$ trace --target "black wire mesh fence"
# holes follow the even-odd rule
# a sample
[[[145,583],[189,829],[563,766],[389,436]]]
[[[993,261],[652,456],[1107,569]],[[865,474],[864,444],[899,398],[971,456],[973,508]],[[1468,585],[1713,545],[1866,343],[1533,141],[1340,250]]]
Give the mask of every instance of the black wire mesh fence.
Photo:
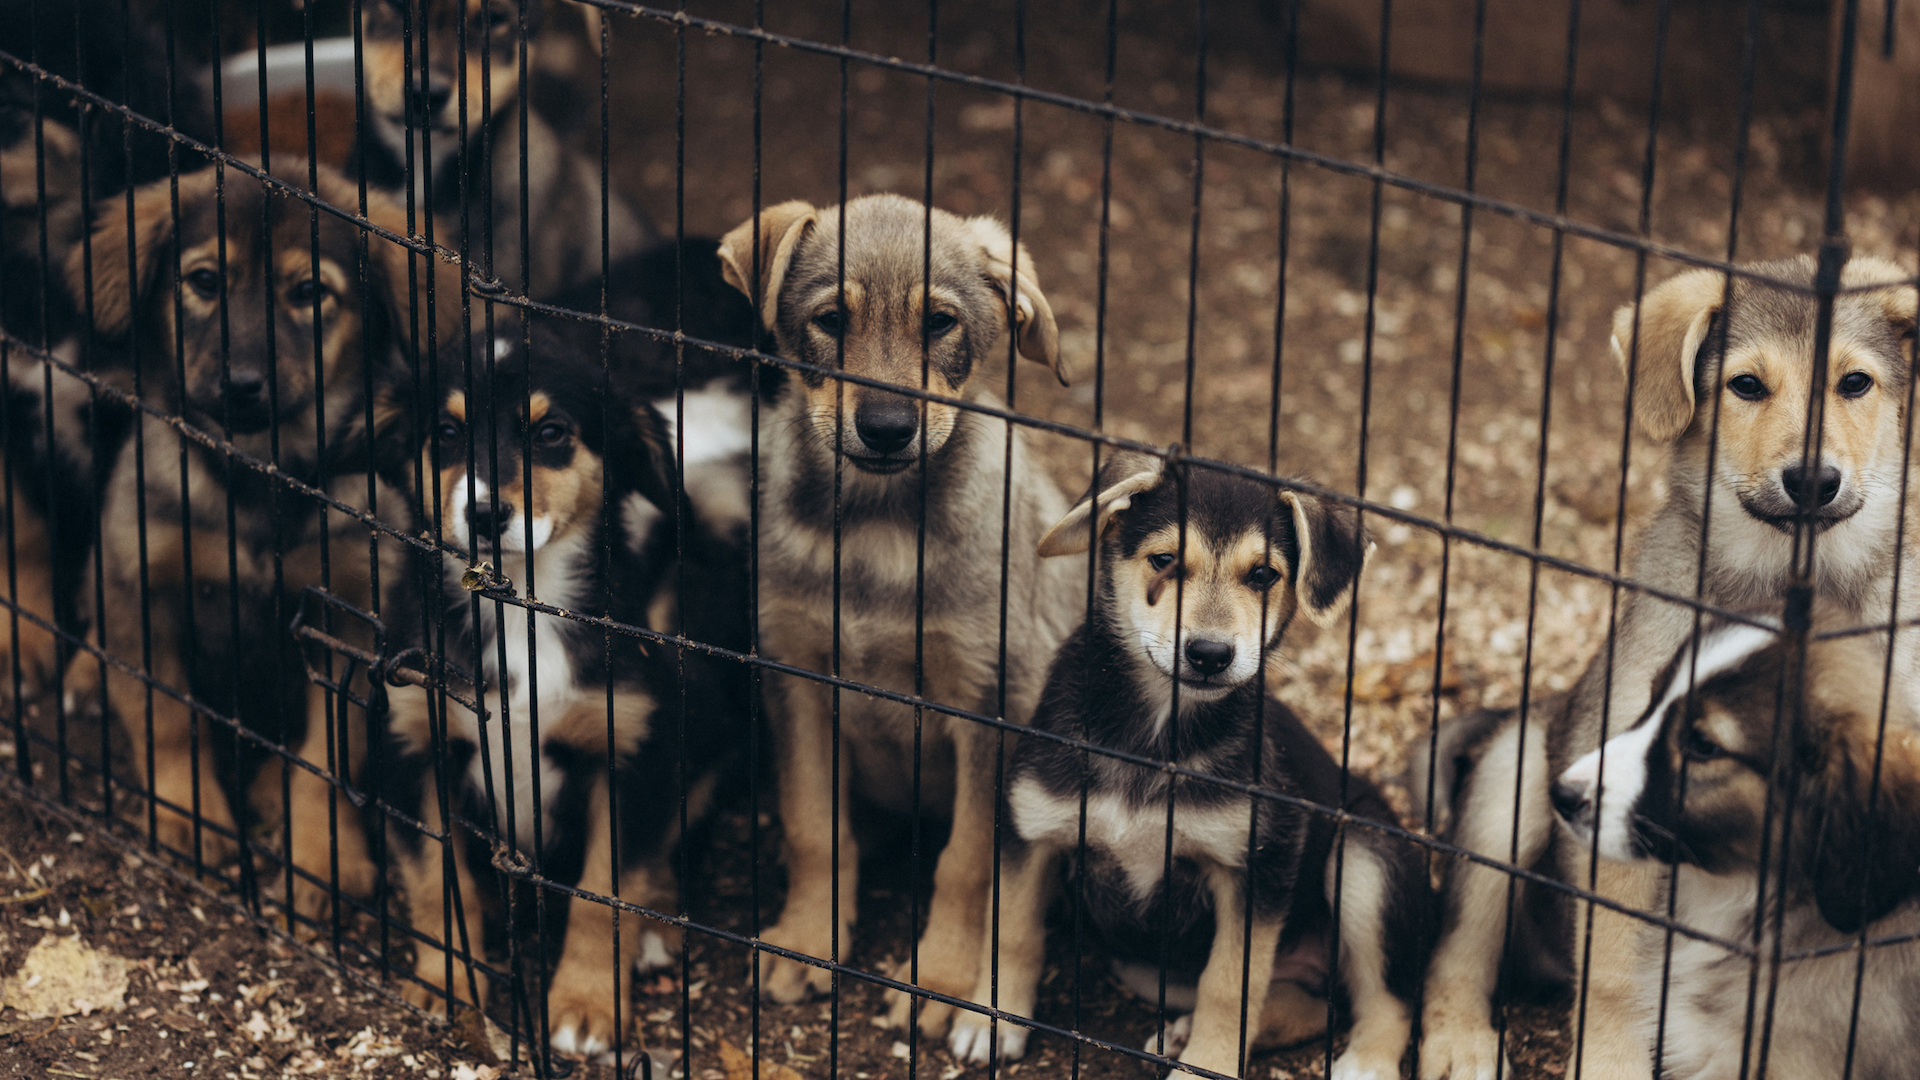
[[[1850,192],[1848,163],[1896,159],[1903,22],[1894,5],[1378,3],[900,6],[355,0],[350,5],[13,0],[0,11],[9,728],[17,795],[61,806],[211,884],[237,908],[418,1009],[497,1024],[513,1068],[691,1076],[1175,1072],[1243,1076],[1904,1076],[1920,1056],[1895,1003],[1914,1001],[1920,839],[1905,558],[1915,301],[1912,197]]]

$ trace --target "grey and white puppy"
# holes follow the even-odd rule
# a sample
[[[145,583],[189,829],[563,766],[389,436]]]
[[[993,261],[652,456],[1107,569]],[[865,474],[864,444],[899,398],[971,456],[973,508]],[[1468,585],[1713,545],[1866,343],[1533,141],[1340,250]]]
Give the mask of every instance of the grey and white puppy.
[[[1053,314],[1036,281],[1030,256],[990,217],[963,218],[895,195],[873,195],[823,210],[797,200],[769,208],[725,236],[720,251],[728,281],[752,298],[781,355],[812,366],[794,373],[766,417],[761,444],[759,608],[765,654],[784,663],[1023,723],[1033,710],[1049,660],[1084,608],[1084,572],[1063,559],[1042,563],[1034,548],[1069,502],[1031,457],[1024,431],[974,411],[828,376],[831,370],[994,407],[1001,403],[976,378],[981,367],[1008,353],[1007,332],[1021,355],[1049,366],[1065,382]],[[918,763],[914,709],[851,692],[838,692],[838,785],[834,784],[835,691],[820,681],[790,677],[767,680],[768,713],[779,748],[780,807],[789,874],[785,908],[764,940],[815,957],[846,956],[855,919],[858,853],[848,814],[854,790],[886,809],[911,811],[917,775],[922,808],[953,819],[951,838],[940,855],[917,967],[920,987],[960,997],[973,988],[991,876],[999,731],[929,710],[921,715]],[[793,1002],[829,987],[830,971],[781,957],[764,957],[762,992],[774,1001]],[[944,1032],[952,1010],[929,1004],[919,1023],[931,1035]],[[896,994],[888,1014],[895,1025],[907,1022],[910,1001]]]
[[[1673,917],[1682,924],[1729,942],[1757,945],[1761,966],[1715,942],[1675,935],[1660,1067],[1669,1080],[1734,1080],[1763,1060],[1769,1075],[1890,1080],[1912,1076],[1920,1057],[1920,1032],[1910,1016],[1920,992],[1920,721],[1907,688],[1896,684],[1881,721],[1886,668],[1885,634],[1810,642],[1803,670],[1793,663],[1794,645],[1771,630],[1732,624],[1714,628],[1676,654],[1651,688],[1660,695],[1637,724],[1608,741],[1605,772],[1596,749],[1569,766],[1552,787],[1553,806],[1573,834],[1608,859],[1659,867],[1672,864]],[[1650,967],[1640,992],[1651,1000],[1661,994],[1660,969]],[[1864,958],[1852,947],[1862,932],[1871,941]],[[1792,706],[1804,685],[1804,709]]]
[[[1835,301],[1826,385],[1814,387],[1815,261],[1804,257],[1749,266],[1730,285],[1712,269],[1684,272],[1615,313],[1612,348],[1623,369],[1635,372],[1634,416],[1648,436],[1674,445],[1668,471],[1669,497],[1639,539],[1632,577],[1648,586],[1727,610],[1779,614],[1797,545],[1813,544],[1815,591],[1836,616],[1859,624],[1886,619],[1893,610],[1910,340],[1917,306],[1910,275],[1885,260],[1855,257],[1843,270],[1844,291]],[[1645,712],[1656,675],[1695,630],[1692,608],[1625,591],[1613,643],[1594,658],[1569,694],[1539,703],[1523,721],[1512,709],[1468,714],[1442,728],[1435,770],[1435,806],[1444,808],[1450,840],[1473,851],[1588,886],[1591,850],[1554,824],[1548,782]],[[1559,894],[1519,884],[1507,978],[1575,979],[1576,1055],[1591,1076],[1650,1077],[1655,996],[1646,995],[1642,966],[1661,962],[1657,941],[1644,940],[1642,921],[1595,907],[1590,950],[1571,950],[1572,929],[1584,935],[1590,906],[1561,904]],[[1502,970],[1509,878],[1502,871],[1461,861],[1447,870],[1444,926],[1428,975],[1421,1059],[1422,1080],[1492,1080],[1503,1065],[1490,1007]],[[1666,877],[1658,865],[1600,860],[1594,890],[1639,911],[1655,909]],[[1802,464],[1812,395],[1822,421],[1810,469]],[[1896,662],[1904,672],[1920,668],[1910,633]],[[1796,537],[1796,505],[1810,508],[1813,535]],[[1902,592],[1911,594],[1917,568],[1908,544]],[[1425,787],[1426,765],[1415,764],[1416,787]]]

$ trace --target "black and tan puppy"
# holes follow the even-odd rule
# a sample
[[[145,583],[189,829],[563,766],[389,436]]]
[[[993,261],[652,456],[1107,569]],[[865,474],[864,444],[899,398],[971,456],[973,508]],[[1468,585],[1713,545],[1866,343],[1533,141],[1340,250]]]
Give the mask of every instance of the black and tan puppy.
[[[456,814],[482,824],[484,840],[539,854],[543,873],[597,894],[670,911],[678,898],[670,858],[679,837],[683,793],[693,819],[704,813],[723,755],[744,740],[747,678],[742,667],[464,592],[467,557],[419,557],[412,586],[429,617],[422,640],[456,664],[481,673],[483,714],[445,698],[446,779]],[[442,385],[423,444],[409,452],[424,483],[425,525],[509,579],[521,593],[579,614],[643,626],[687,589],[684,624],[669,616],[663,629],[738,650],[746,647],[746,563],[738,545],[704,530],[678,493],[667,425],[649,405],[614,398],[589,334],[545,323],[532,329],[530,353],[516,335],[499,338],[493,364],[475,363],[471,384],[443,357]],[[614,915],[605,903],[571,900],[564,948],[548,989],[548,1024],[555,1050],[596,1057],[615,1048],[632,969],[666,964],[678,949],[678,929],[626,918],[615,941]],[[418,832],[395,828],[393,849],[419,928],[477,956],[484,940],[483,908],[464,830],[453,847],[463,923],[441,924],[442,864]],[[390,727],[397,749],[395,801],[437,830],[442,825],[435,783],[433,704],[425,690],[402,689],[391,696]],[[475,988],[440,947],[421,945],[408,998],[434,1008],[447,984],[462,998]]]
[[[1008,833],[1003,839],[997,1007],[1030,1016],[1044,959],[1043,920],[1061,855],[1070,855],[1087,911],[1124,985],[1156,1001],[1164,956],[1167,1005],[1186,1015],[1168,1029],[1165,1050],[1189,1065],[1241,1076],[1243,1017],[1247,1049],[1298,1042],[1325,1031],[1330,994],[1350,1002],[1355,1025],[1348,1049],[1334,1065],[1335,1080],[1398,1078],[1420,974],[1425,891],[1418,852],[1359,826],[1340,833],[1324,815],[1076,750],[1055,742],[1026,739],[1015,754],[1006,781]],[[1032,723],[1037,728],[1243,783],[1251,783],[1397,825],[1393,810],[1372,783],[1341,769],[1287,707],[1266,693],[1261,673],[1297,611],[1324,625],[1344,611],[1367,547],[1353,513],[1313,498],[1200,468],[1177,482],[1158,457],[1123,453],[1107,463],[1089,493],[1041,542],[1044,556],[1081,553],[1098,537],[1097,598],[1086,623],[1060,648]],[[956,1057],[980,1063],[1023,1055],[1028,1029],[1002,1021],[993,1040],[986,1017],[969,1011],[956,1020],[950,1042]],[[990,1003],[989,953],[973,999]],[[1339,980],[1330,987],[1337,912]],[[1173,805],[1171,856],[1167,850],[1168,799]]]
[[[1083,607],[1084,575],[1063,561],[1042,564],[1033,547],[1068,502],[1030,457],[1024,430],[970,411],[828,377],[833,370],[992,405],[979,368],[1009,355],[1008,333],[1022,355],[1064,373],[1053,316],[1025,253],[991,217],[962,218],[897,196],[876,194],[825,210],[794,201],[770,208],[726,235],[719,250],[729,281],[754,300],[782,355],[825,369],[796,372],[767,416],[761,440],[760,625],[766,655],[810,671],[832,674],[1023,722],[1038,697],[1046,662]],[[924,810],[953,819],[952,833],[938,861],[919,959],[919,985],[957,996],[973,989],[993,864],[991,834],[999,734],[971,722],[901,705],[851,693],[838,694],[838,788],[835,784],[834,691],[816,680],[769,679],[769,716],[780,751],[780,809],[789,869],[785,908],[764,939],[816,957],[845,956],[854,922],[859,853],[848,817],[855,789],[889,811],[913,811],[915,776]],[[765,955],[762,992],[790,1003],[829,985],[827,969]],[[921,1012],[921,1028],[943,1033],[951,1009],[931,1004]],[[897,994],[890,1007],[892,1023],[906,1023],[911,1002]],[[914,761],[916,731],[925,740],[922,761]]]
[[[1844,267],[1824,385],[1814,382],[1817,313],[1811,257],[1751,265],[1730,283],[1716,270],[1688,270],[1617,311],[1612,329],[1615,358],[1635,375],[1634,418],[1647,435],[1672,444],[1666,501],[1640,536],[1631,576],[1648,586],[1728,610],[1779,615],[1796,560],[1812,545],[1815,594],[1841,618],[1861,624],[1887,620],[1894,611],[1912,611],[1920,568],[1912,542],[1894,557],[1903,531],[1912,536],[1912,499],[1902,513],[1907,398],[1917,297],[1909,274],[1885,260],[1857,256]],[[1450,807],[1452,842],[1586,887],[1592,853],[1553,827],[1550,778],[1641,718],[1659,670],[1696,629],[1695,610],[1631,590],[1622,594],[1613,641],[1595,656],[1569,694],[1538,702],[1524,722],[1512,710],[1469,713],[1441,728],[1435,800]],[[1593,906],[1591,951],[1583,946],[1589,908],[1564,904],[1559,893],[1518,883],[1509,977],[1565,979],[1572,968],[1578,993],[1569,1022],[1584,1069],[1609,1077],[1651,1076],[1655,1000],[1644,997],[1645,964],[1659,962],[1639,919]],[[1490,1007],[1501,974],[1511,878],[1495,868],[1456,860],[1447,870],[1445,921],[1428,976],[1420,1062],[1422,1080],[1492,1080],[1506,1069]],[[1655,910],[1663,884],[1658,866],[1601,860],[1592,887],[1630,909]],[[1895,663],[1903,679],[1920,671],[1920,635],[1901,634]],[[1819,404],[1819,442],[1809,428],[1810,401]]]
[[[1803,668],[1793,662],[1794,645],[1768,629],[1727,624],[1682,648],[1652,685],[1653,704],[1636,723],[1607,742],[1604,771],[1598,749],[1573,762],[1554,783],[1551,799],[1566,829],[1608,861],[1674,866],[1672,917],[1685,926],[1760,950],[1760,967],[1721,946],[1684,935],[1674,935],[1668,986],[1652,966],[1639,990],[1647,1000],[1667,1002],[1659,1075],[1676,1080],[1734,1080],[1762,1060],[1768,1075],[1893,1080],[1913,1076],[1920,1048],[1911,1008],[1920,998],[1920,731],[1908,680],[1896,674],[1882,708],[1887,669],[1885,634],[1810,642]],[[1863,957],[1853,948],[1862,932],[1870,943]]]
[[[367,529],[152,418],[142,418],[108,480],[102,514],[103,579],[93,584],[109,617],[93,633],[98,646],[171,690],[148,691],[141,679],[87,657],[72,665],[68,687],[76,703],[97,702],[103,677],[108,705],[132,737],[134,774],[151,784],[155,837],[179,851],[201,850],[214,861],[234,851],[234,800],[246,789],[248,764],[235,771],[230,731],[201,710],[237,720],[349,780],[365,743],[361,723],[336,731],[318,687],[306,692],[302,654],[287,631],[305,586],[320,584],[364,607],[372,607]],[[94,229],[90,272],[76,251],[68,269],[76,294],[91,287],[94,341],[139,372],[145,401],[352,505],[399,510],[396,493],[379,498],[368,471],[367,372],[400,362],[425,329],[411,294],[409,252],[326,213],[229,170],[221,192],[211,171],[180,179],[177,200],[168,180],[136,189],[132,210],[103,213]],[[288,770],[292,804],[284,813],[293,862],[306,874],[295,881],[295,903],[309,915],[320,909],[334,880],[346,892],[370,892],[374,874],[354,814],[339,806],[336,850],[329,836],[331,786],[299,768]],[[355,185],[321,167],[317,196],[338,206],[358,205]],[[278,783],[264,782],[255,808],[269,820],[280,818]],[[308,182],[305,161],[282,160],[274,175],[298,189]],[[404,219],[378,197],[368,212],[391,227]],[[411,274],[423,282],[434,270],[418,258]],[[440,315],[457,317],[458,304],[441,304]]]
[[[409,161],[417,200],[456,227],[464,221],[471,230],[468,257],[479,266],[487,254],[489,223],[493,276],[536,298],[549,299],[600,274],[602,190],[598,160],[568,146],[534,108],[520,109],[522,49],[531,47],[545,17],[545,0],[374,0],[363,7],[368,128],[361,133],[356,156],[370,182],[395,191],[407,187]],[[638,251],[652,239],[652,227],[616,192],[606,192],[606,241],[614,262]],[[528,237],[531,283],[522,280],[522,228]]]

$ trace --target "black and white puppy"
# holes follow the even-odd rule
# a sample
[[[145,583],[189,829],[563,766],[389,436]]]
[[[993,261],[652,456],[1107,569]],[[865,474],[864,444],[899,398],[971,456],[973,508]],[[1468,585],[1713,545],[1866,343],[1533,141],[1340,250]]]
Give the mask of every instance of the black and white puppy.
[[[1811,642],[1799,681],[1790,643],[1769,629],[1729,624],[1706,631],[1697,645],[1684,645],[1652,687],[1654,705],[1626,732],[1594,751],[1573,763],[1553,785],[1552,802],[1565,827],[1608,860],[1671,865],[1675,920],[1724,941],[1757,946],[1761,966],[1719,944],[1675,934],[1667,993],[1658,984],[1660,965],[1648,964],[1642,994],[1667,1006],[1660,1075],[1673,1080],[1735,1079],[1764,1059],[1768,1075],[1888,1080],[1913,1076],[1920,1063],[1920,1031],[1911,1020],[1920,991],[1920,720],[1896,669],[1882,727],[1882,691],[1888,671],[1884,634]],[[1768,997],[1776,943],[1782,958],[1770,1018]],[[1853,948],[1863,931],[1869,943],[1864,957]],[[1800,684],[1805,686],[1804,710],[1793,707]],[[1856,992],[1860,996],[1857,1029],[1851,1021]]]
[[[1071,855],[1091,920],[1125,985],[1150,1001],[1157,998],[1164,955],[1167,1007],[1191,1014],[1168,1027],[1166,1049],[1188,1065],[1241,1076],[1244,1050],[1298,1042],[1326,1031],[1329,994],[1351,1002],[1355,1030],[1332,1075],[1343,1080],[1398,1078],[1421,970],[1419,925],[1425,888],[1417,852],[1362,826],[1339,831],[1324,815],[1031,737],[1021,741],[1008,774],[1003,845],[997,1006],[1030,1017],[1044,956],[1043,919],[1060,855]],[[1256,784],[1386,823],[1398,818],[1374,785],[1342,770],[1288,707],[1265,693],[1261,672],[1297,610],[1324,625],[1342,613],[1368,547],[1354,513],[1313,498],[1197,467],[1181,482],[1157,458],[1122,453],[1104,467],[1090,491],[1041,541],[1042,555],[1083,553],[1098,536],[1098,588],[1090,617],[1059,649],[1032,726],[1237,782]],[[949,1046],[964,1061],[1023,1055],[1028,1029],[1003,1021],[993,1039],[985,1016],[967,1011],[956,1022]],[[993,965],[984,962],[974,1001],[991,1002]],[[1173,851],[1166,851],[1170,798]]]
[[[545,875],[648,907],[673,908],[677,898],[670,857],[679,839],[683,792],[690,820],[699,818],[748,713],[743,668],[468,592],[477,585],[465,557],[423,555],[412,590],[429,617],[410,620],[432,652],[481,675],[478,702],[457,677],[443,707],[453,807],[490,841],[540,855]],[[546,322],[531,329],[529,349],[516,332],[492,342],[493,363],[474,362],[472,381],[444,355],[434,417],[413,453],[417,476],[424,522],[509,581],[486,586],[581,614],[641,626],[664,610],[669,630],[735,649],[745,647],[745,564],[736,546],[702,531],[676,484],[667,424],[648,404],[611,393],[590,330],[584,335]],[[613,910],[603,903],[573,899],[561,957],[549,982],[548,1018],[555,1050],[597,1057],[617,1045],[630,971],[670,961],[679,931],[629,918],[616,937]],[[436,830],[442,827],[432,779],[436,703],[425,691],[404,688],[393,693],[389,724],[400,764],[392,767],[397,801]],[[418,832],[396,829],[393,847],[420,926],[436,934],[433,899],[442,895],[440,862]],[[422,943],[408,994],[419,1006],[435,1007],[444,991],[472,999],[481,987],[455,972],[447,950]],[[454,844],[462,914],[446,926],[448,947],[478,956],[485,929],[467,842]],[[681,587],[690,593],[682,617],[672,616]]]

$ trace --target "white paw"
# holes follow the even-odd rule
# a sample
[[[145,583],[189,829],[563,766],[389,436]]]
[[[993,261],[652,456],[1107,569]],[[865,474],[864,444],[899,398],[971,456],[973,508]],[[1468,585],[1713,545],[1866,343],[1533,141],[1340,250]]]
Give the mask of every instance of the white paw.
[[[648,930],[643,933],[640,949],[634,960],[634,968],[637,973],[643,973],[670,966],[675,960],[673,953],[669,950],[663,938],[656,931]]]
[[[1148,1038],[1143,1048],[1147,1053],[1158,1054],[1168,1057],[1177,1058],[1186,1047],[1192,1028],[1192,1014],[1188,1013],[1177,1018],[1165,1025],[1159,1035]]]
[[[1420,1043],[1420,1080],[1494,1080],[1498,1077],[1510,1077],[1514,1074],[1501,1048],[1499,1036],[1488,1024],[1456,1021],[1431,1024]]]
[[[574,1024],[565,1024],[552,1033],[550,1044],[555,1051],[566,1055],[597,1059],[611,1054],[612,1047],[605,1039],[591,1035],[583,1035]]]
[[[969,1064],[989,1064],[997,1046],[997,1057],[1002,1062],[1011,1062],[1024,1057],[1029,1030],[1025,1027],[1003,1020],[991,1025],[987,1018],[973,1013],[964,1013],[956,1018],[948,1040],[950,1051],[956,1059]]]
[[[1350,1051],[1335,1060],[1328,1080],[1400,1080],[1399,1062],[1360,1061]]]

